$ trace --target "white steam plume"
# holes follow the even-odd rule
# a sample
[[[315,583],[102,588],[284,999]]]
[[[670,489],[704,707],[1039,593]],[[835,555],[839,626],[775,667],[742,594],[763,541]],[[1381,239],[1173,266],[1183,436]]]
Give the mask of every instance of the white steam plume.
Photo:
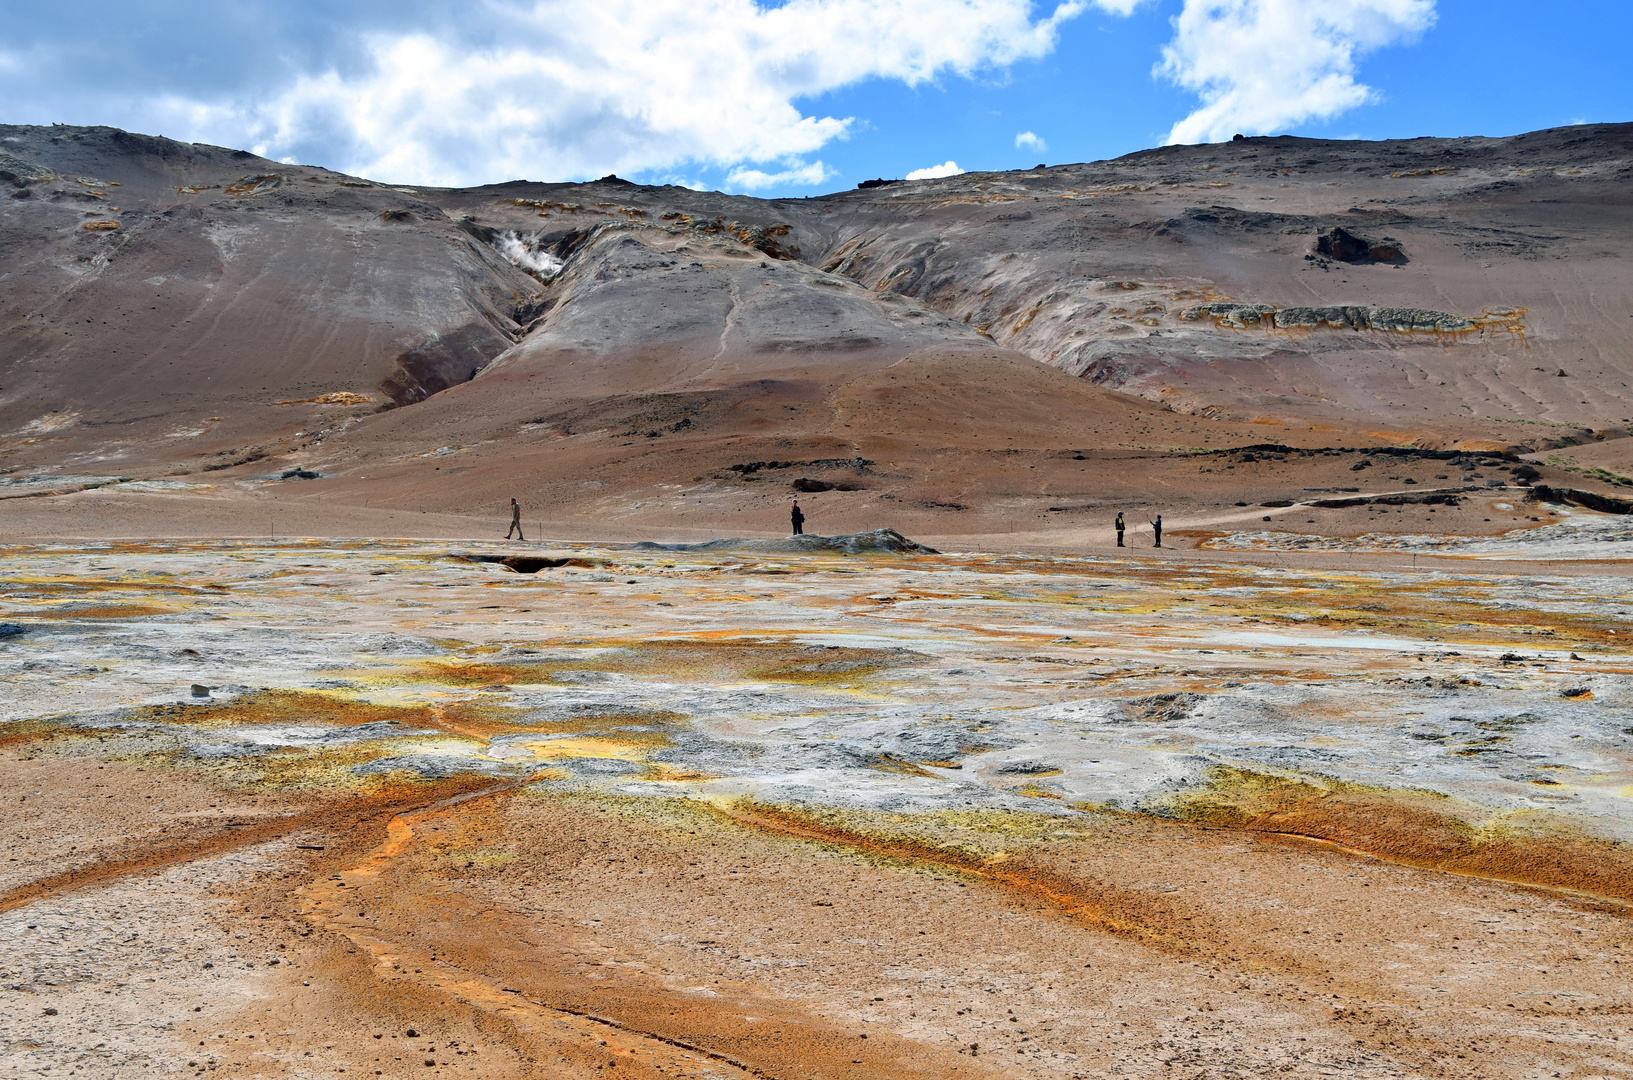
[[[535,237],[523,238],[513,231],[507,230],[498,234],[493,242],[495,249],[513,264],[543,277],[551,277],[560,272],[564,265],[561,259],[537,246],[539,240]]]

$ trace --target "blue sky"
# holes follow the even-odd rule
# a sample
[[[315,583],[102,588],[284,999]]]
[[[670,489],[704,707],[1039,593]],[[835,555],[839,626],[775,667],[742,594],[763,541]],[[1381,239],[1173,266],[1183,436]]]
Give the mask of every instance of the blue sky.
[[[615,172],[630,178],[774,195],[805,195],[954,162],[966,171],[1107,158],[1162,143],[1275,132],[1349,139],[1513,133],[1573,123],[1633,121],[1633,68],[1624,57],[1633,22],[1630,0],[1091,0],[597,0],[489,0],[452,4],[415,0],[206,4],[138,1],[63,9],[11,3],[0,10],[0,122],[102,124],[237,147],[395,182],[467,184],[512,179],[567,180]]]

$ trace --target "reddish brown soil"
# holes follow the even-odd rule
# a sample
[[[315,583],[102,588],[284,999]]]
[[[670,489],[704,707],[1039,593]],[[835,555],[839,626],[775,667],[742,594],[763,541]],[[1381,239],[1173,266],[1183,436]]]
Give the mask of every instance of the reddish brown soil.
[[[104,835],[78,870],[12,884],[4,909],[44,895],[114,908],[164,865],[206,864],[234,844],[264,852],[265,868],[210,888],[221,900],[170,941],[229,929],[281,964],[226,976],[247,987],[237,1006],[202,991],[208,1017],[181,1009],[151,1049],[268,1076],[325,1074],[563,1076],[951,1077],[1241,1073],[1505,1076],[1632,1067],[1626,986],[1633,942],[1625,907],[1487,879],[1489,873],[1608,893],[1625,889],[1625,852],[1607,850],[1597,872],[1570,843],[1520,838],[1472,844],[1429,812],[1352,795],[1259,791],[1252,816],[1206,825],[1113,815],[1061,821],[1002,814],[912,817],[553,796],[488,780],[389,789],[287,812],[302,800],[257,796],[255,834],[211,825],[177,838]],[[6,752],[8,773],[51,768],[58,836],[102,818],[94,784],[156,795],[148,815],[178,816],[219,795],[176,773],[85,757],[52,760],[19,743]],[[1277,835],[1281,830],[1375,849],[1389,861]],[[1404,864],[1438,861],[1456,873]]]

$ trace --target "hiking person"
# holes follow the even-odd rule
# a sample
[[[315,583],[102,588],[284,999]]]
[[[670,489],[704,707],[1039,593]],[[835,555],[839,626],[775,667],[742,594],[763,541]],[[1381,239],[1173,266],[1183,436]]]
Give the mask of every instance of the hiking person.
[[[511,539],[514,532],[516,538],[525,541],[525,536],[522,531],[521,512],[520,507],[516,499],[512,498],[510,502],[511,512],[511,519],[510,528],[507,532],[506,540]]]
[[[1159,513],[1151,524],[1153,528],[1155,536],[1155,541],[1154,546],[1160,548],[1162,545],[1161,541],[1162,533],[1162,517]]]
[[[1125,523],[1123,513],[1119,512],[1115,520],[1116,544],[1119,547],[1124,547],[1124,541]]]
[[[791,509],[791,515],[792,535],[799,535],[803,534],[803,526],[805,517],[798,504],[795,500]]]

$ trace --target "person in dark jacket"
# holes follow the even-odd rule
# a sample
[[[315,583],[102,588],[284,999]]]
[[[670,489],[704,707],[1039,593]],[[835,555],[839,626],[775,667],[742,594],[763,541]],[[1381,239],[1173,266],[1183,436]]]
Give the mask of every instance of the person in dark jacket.
[[[1116,541],[1118,547],[1124,547],[1124,536],[1125,528],[1124,515],[1119,511],[1115,521]]]
[[[803,526],[805,517],[796,500],[793,504],[791,511],[791,518],[792,532],[795,536],[803,534]]]
[[[507,532],[506,539],[510,539],[513,532],[516,538],[525,541],[525,536],[522,532],[521,511],[518,503],[513,497],[510,501],[512,515],[510,528]]]
[[[1159,513],[1151,524],[1153,528],[1155,536],[1155,541],[1154,546],[1160,548],[1162,545],[1161,541],[1162,535],[1162,517]]]

